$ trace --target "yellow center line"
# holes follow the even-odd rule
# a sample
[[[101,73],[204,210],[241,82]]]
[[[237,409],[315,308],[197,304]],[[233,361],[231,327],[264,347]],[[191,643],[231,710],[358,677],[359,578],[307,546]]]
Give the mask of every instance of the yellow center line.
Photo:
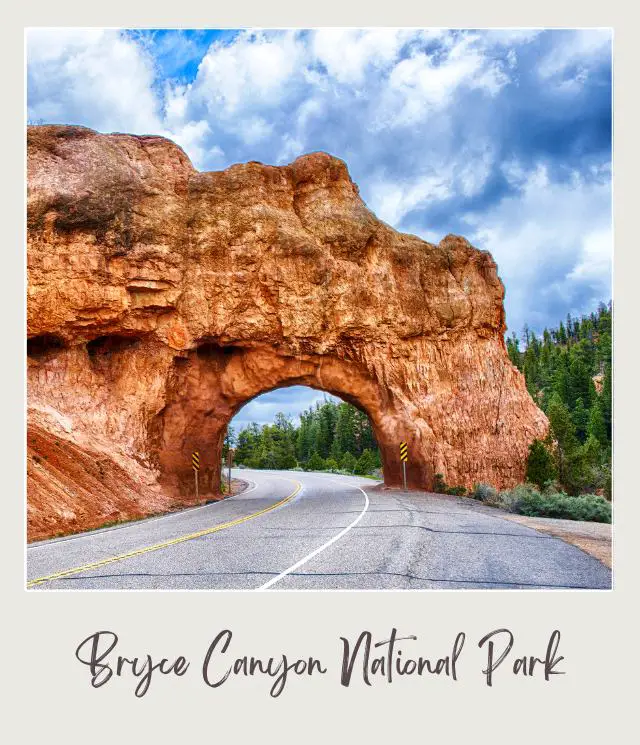
[[[45,576],[27,582],[27,588],[53,580],[93,569],[99,568],[109,564],[138,556],[147,553],[159,550],[184,542],[212,534],[227,528],[235,526],[260,516],[286,504],[293,499],[302,487],[301,482],[293,482],[297,484],[296,489],[289,495],[283,499],[259,511],[231,521],[206,529],[160,543],[145,547],[126,553]]]

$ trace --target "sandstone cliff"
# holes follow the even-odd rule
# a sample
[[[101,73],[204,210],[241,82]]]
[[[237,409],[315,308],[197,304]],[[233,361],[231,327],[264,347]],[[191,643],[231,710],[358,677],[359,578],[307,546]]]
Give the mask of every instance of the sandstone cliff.
[[[198,448],[205,466],[216,471],[228,419],[250,398],[277,387],[302,384],[329,391],[364,409],[370,415],[383,456],[386,483],[400,483],[399,440],[409,442],[409,484],[429,489],[437,472],[450,484],[470,486],[479,480],[506,487],[522,479],[528,443],[546,431],[547,421],[527,393],[522,375],[510,364],[504,344],[503,288],[490,254],[473,248],[463,237],[447,236],[437,246],[393,230],[368,211],[343,162],[325,153],[312,153],[280,168],[253,162],[210,173],[198,173],[180,148],[164,138],[98,134],[85,128],[49,126],[28,129],[28,380],[29,438],[42,447],[54,436],[58,450],[97,460],[112,482],[101,491],[81,473],[65,474],[66,498],[30,460],[28,486],[30,536],[35,537],[75,527],[93,527],[112,515],[145,514],[178,498],[191,499],[190,451]],[[34,450],[42,470],[48,462]],[[116,483],[123,483],[122,500],[118,497]]]

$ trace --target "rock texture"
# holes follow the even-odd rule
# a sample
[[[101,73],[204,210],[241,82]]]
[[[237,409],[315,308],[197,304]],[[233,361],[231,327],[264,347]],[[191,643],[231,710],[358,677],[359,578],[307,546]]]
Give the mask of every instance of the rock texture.
[[[28,380],[29,436],[55,433],[58,448],[100,456],[104,469],[130,478],[139,510],[180,495],[188,500],[193,490],[189,454],[197,448],[209,473],[209,489],[215,492],[222,440],[228,420],[250,399],[276,387],[303,384],[331,392],[367,411],[382,451],[386,484],[401,483],[398,442],[409,442],[409,485],[429,489],[437,472],[450,484],[470,486],[481,480],[503,488],[522,479],[528,444],[546,432],[547,420],[528,395],[522,375],[510,364],[504,342],[503,287],[490,254],[473,248],[464,238],[449,235],[437,245],[394,231],[368,211],[343,162],[325,153],[312,153],[280,168],[252,162],[209,173],[196,172],[181,148],[164,138],[98,134],[82,127],[30,127],[28,133]],[[78,516],[71,485],[66,507],[60,508],[60,493],[29,472],[29,524],[64,531]]]

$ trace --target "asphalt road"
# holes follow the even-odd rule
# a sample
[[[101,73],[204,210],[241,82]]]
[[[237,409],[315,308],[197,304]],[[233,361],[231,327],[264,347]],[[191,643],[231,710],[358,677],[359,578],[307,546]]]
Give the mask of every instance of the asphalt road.
[[[250,481],[250,488],[234,497],[202,507],[70,537],[30,544],[27,550],[27,587],[35,589],[382,589],[611,588],[611,571],[597,560],[561,540],[501,518],[496,510],[459,498],[413,492],[371,490],[376,482],[356,477],[297,472],[253,471],[235,469],[232,475]]]

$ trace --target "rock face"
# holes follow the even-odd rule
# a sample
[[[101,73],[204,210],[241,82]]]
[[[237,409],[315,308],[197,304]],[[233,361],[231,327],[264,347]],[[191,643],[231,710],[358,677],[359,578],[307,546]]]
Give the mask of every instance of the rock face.
[[[363,409],[371,419],[382,453],[385,483],[400,485],[399,441],[409,444],[408,483],[412,486],[431,489],[436,472],[449,484],[470,486],[482,480],[503,488],[523,479],[528,443],[547,432],[547,420],[528,395],[522,375],[510,364],[504,342],[503,287],[490,254],[474,248],[462,237],[447,236],[437,246],[398,232],[378,220],[365,206],[343,162],[325,153],[312,153],[280,168],[252,162],[209,173],[196,172],[181,148],[164,138],[98,134],[82,127],[30,127],[28,133],[28,384],[30,444],[56,437],[56,448],[79,451],[131,482],[131,498],[141,513],[177,497],[188,500],[193,492],[190,452],[197,449],[208,472],[208,490],[216,491],[222,442],[229,419],[250,399],[273,388],[301,384],[333,393]],[[73,527],[90,527],[104,517],[98,507],[85,521],[73,485],[84,477],[66,478],[67,505],[59,509],[60,495],[29,463],[29,523],[33,537]],[[132,507],[117,507],[108,513],[128,517]],[[46,457],[36,468],[48,470]]]

